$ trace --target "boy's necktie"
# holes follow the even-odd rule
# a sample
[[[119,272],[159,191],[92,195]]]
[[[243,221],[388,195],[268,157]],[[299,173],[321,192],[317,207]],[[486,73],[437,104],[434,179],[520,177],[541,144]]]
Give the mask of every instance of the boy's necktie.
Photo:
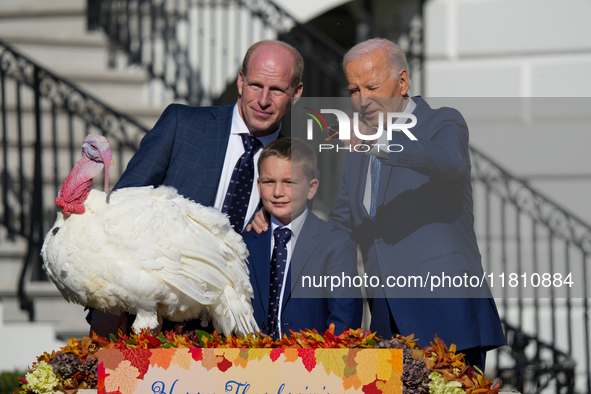
[[[276,340],[280,339],[280,333],[278,323],[278,315],[281,291],[287,260],[287,243],[291,236],[291,230],[287,228],[281,228],[277,227],[273,232],[275,243],[270,264],[270,281],[268,324],[268,333]]]
[[[259,140],[246,133],[240,133],[244,146],[244,154],[237,160],[221,211],[228,214],[230,221],[236,232],[241,233],[247,212],[254,179],[254,156],[257,151],[262,145]]]

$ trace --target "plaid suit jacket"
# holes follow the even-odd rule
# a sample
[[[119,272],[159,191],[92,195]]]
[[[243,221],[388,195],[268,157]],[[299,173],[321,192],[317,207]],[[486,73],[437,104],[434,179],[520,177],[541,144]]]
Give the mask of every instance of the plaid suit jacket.
[[[130,161],[125,171],[116,185],[115,189],[128,187],[153,186],[165,185],[175,187],[181,195],[205,206],[213,206],[222,170],[228,142],[231,130],[233,105],[217,107],[193,107],[177,104],[173,104],[167,107],[154,127],[143,139],[139,149]]]

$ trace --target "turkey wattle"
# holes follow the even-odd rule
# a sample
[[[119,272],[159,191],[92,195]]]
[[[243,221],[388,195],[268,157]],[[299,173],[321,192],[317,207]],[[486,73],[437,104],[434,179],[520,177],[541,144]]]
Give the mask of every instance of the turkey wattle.
[[[248,252],[242,238],[232,229],[226,216],[214,208],[205,207],[178,195],[175,189],[167,186],[126,188],[115,191],[108,196],[108,174],[112,156],[109,142],[104,136],[90,135],[85,138],[80,159],[64,183],[56,200],[58,208],[57,219],[45,238],[41,253],[45,269],[66,300],[118,314],[123,311],[137,314],[133,329],[149,328],[156,331],[164,317],[176,321],[200,318],[204,320],[211,318],[215,328],[227,335],[233,332],[243,335],[258,331],[251,304],[252,292],[246,260]],[[105,191],[91,190],[92,179],[102,171],[106,166]]]

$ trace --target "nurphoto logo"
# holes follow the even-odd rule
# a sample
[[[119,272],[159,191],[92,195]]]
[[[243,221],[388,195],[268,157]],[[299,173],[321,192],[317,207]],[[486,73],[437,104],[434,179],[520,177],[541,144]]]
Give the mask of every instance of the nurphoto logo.
[[[314,120],[322,132],[328,133],[327,142],[337,135],[340,140],[351,140],[351,123],[353,126],[353,131],[356,137],[365,142],[377,141],[382,135],[385,130],[387,134],[387,141],[391,140],[393,131],[397,132],[401,131],[412,141],[418,140],[409,129],[413,127],[417,124],[417,120],[416,116],[410,113],[398,112],[390,112],[386,113],[386,126],[384,129],[384,112],[378,113],[378,125],[371,128],[374,132],[373,134],[362,134],[359,129],[359,112],[353,112],[353,120],[343,111],[335,109],[320,109],[320,112],[308,107],[303,107],[305,111],[302,112],[312,118],[307,120],[307,140],[313,140]],[[364,143],[345,147],[341,147],[336,144],[319,144],[319,151],[334,149],[338,151],[342,150],[360,152],[368,152],[374,146],[379,150],[383,150],[389,152],[402,152],[403,146],[399,144],[372,144]],[[337,116],[338,129],[333,125],[329,126],[322,115],[328,113]],[[409,119],[412,120],[408,123],[403,122]]]

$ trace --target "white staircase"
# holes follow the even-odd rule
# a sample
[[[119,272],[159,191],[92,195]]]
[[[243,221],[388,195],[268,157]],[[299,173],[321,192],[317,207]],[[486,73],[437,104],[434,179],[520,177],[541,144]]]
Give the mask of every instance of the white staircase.
[[[115,110],[134,119],[147,128],[151,127],[172,98],[158,82],[151,81],[148,73],[136,66],[128,66],[124,55],[110,48],[107,40],[101,31],[90,32],[86,30],[86,0],[1,0],[0,5],[0,39],[39,65],[79,87]],[[0,337],[5,339],[0,346],[0,370],[23,369],[33,362],[36,356],[64,345],[73,336],[80,337],[88,333],[89,327],[84,318],[86,314],[83,307],[66,302],[51,282],[26,282],[26,294],[35,301],[35,322],[31,324],[27,313],[20,310],[17,294],[18,282],[27,247],[26,242],[18,237],[13,241],[7,239],[6,232],[2,227],[0,231]]]
[[[107,39],[101,31],[86,31],[86,0],[3,0],[0,4],[0,39],[11,45],[33,61],[85,90],[115,109],[136,119],[142,124],[148,127],[152,126],[165,107],[172,99],[156,81],[151,81],[148,73],[137,66],[128,66],[125,55],[110,47]]]

